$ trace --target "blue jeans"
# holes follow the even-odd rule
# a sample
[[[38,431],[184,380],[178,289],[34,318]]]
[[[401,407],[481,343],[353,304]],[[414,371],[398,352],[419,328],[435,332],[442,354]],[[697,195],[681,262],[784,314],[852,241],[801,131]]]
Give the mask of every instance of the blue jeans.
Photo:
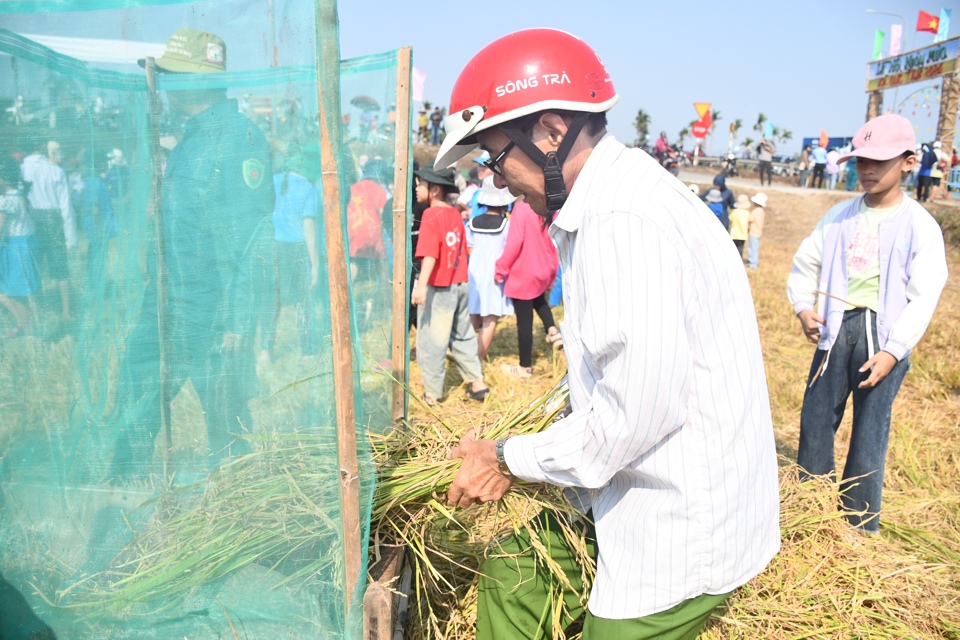
[[[758,266],[759,252],[759,247],[761,238],[759,237],[750,236],[748,239],[747,250],[747,259],[748,267],[755,270]]]
[[[431,130],[431,145],[440,145],[440,125],[432,125]]]
[[[813,359],[802,406],[798,463],[801,468],[801,479],[835,473],[834,438],[843,417],[847,398],[853,393],[853,424],[849,449],[841,483],[841,506],[845,511],[866,513],[849,513],[846,518],[861,531],[878,533],[885,460],[889,437],[892,404],[909,366],[909,357],[899,361],[879,384],[870,389],[859,389],[858,384],[869,377],[869,370],[860,374],[859,369],[869,358],[868,328],[873,345],[877,345],[876,313],[861,308],[845,311],[838,337],[829,353],[818,349]]]
[[[470,383],[484,380],[479,359],[476,333],[470,321],[468,306],[468,284],[464,282],[444,287],[428,285],[425,303],[418,308],[417,359],[421,372],[426,395],[434,399],[442,398],[446,366],[446,355],[448,347],[463,380]]]

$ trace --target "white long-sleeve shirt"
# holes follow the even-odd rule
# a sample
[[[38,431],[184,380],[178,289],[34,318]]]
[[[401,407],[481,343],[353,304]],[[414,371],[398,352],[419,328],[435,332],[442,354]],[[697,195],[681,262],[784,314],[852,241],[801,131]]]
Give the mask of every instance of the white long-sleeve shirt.
[[[63,221],[65,239],[67,248],[72,248],[76,246],[77,240],[76,222],[70,198],[70,190],[68,178],[64,170],[57,164],[40,154],[34,154],[25,158],[21,167],[21,172],[23,180],[31,184],[28,194],[28,199],[32,208],[36,210],[59,210]]]
[[[598,535],[598,568],[589,603],[590,612],[602,618],[627,619],[658,613],[699,595],[727,593],[756,576],[779,550],[779,499],[775,445],[757,325],[748,281],[732,241],[710,210],[644,152],[627,148],[608,134],[592,151],[551,229],[561,260],[565,315],[562,325],[573,413],[541,433],[510,438],[503,453],[510,470],[522,479],[588,490]]]

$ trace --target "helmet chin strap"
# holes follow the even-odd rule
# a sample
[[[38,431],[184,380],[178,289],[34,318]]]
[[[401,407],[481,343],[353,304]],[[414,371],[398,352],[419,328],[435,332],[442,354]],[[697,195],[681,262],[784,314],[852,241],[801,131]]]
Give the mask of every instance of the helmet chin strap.
[[[570,124],[566,135],[556,151],[543,152],[517,127],[510,123],[502,125],[498,128],[533,161],[539,165],[543,171],[546,201],[548,213],[559,210],[563,205],[567,197],[567,193],[562,173],[562,166],[580,133],[591,114],[587,112],[580,112],[575,115]]]

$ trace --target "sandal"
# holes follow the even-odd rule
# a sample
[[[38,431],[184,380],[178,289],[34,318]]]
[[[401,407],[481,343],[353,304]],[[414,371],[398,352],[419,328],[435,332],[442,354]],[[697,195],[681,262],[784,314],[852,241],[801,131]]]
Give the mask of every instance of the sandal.
[[[526,379],[532,377],[532,367],[528,368],[521,367],[519,364],[514,364],[510,365],[506,364],[502,364],[500,367],[501,371],[506,374],[511,376]]]
[[[556,350],[563,350],[563,339],[561,333],[558,331],[552,334],[548,333],[546,339],[547,344],[552,346]]]
[[[422,398],[423,403],[427,405],[428,407],[432,408],[436,406],[437,400],[426,394],[423,394],[421,400]]]
[[[473,400],[481,402],[486,398],[490,391],[488,387],[478,391],[468,390],[467,395]]]

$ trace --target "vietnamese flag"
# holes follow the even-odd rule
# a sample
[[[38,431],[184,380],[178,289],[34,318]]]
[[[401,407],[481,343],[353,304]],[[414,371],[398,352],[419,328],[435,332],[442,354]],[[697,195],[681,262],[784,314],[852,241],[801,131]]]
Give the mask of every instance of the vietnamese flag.
[[[925,12],[921,10],[918,15],[918,19],[916,27],[917,32],[923,31],[937,34],[939,27],[939,17]]]

